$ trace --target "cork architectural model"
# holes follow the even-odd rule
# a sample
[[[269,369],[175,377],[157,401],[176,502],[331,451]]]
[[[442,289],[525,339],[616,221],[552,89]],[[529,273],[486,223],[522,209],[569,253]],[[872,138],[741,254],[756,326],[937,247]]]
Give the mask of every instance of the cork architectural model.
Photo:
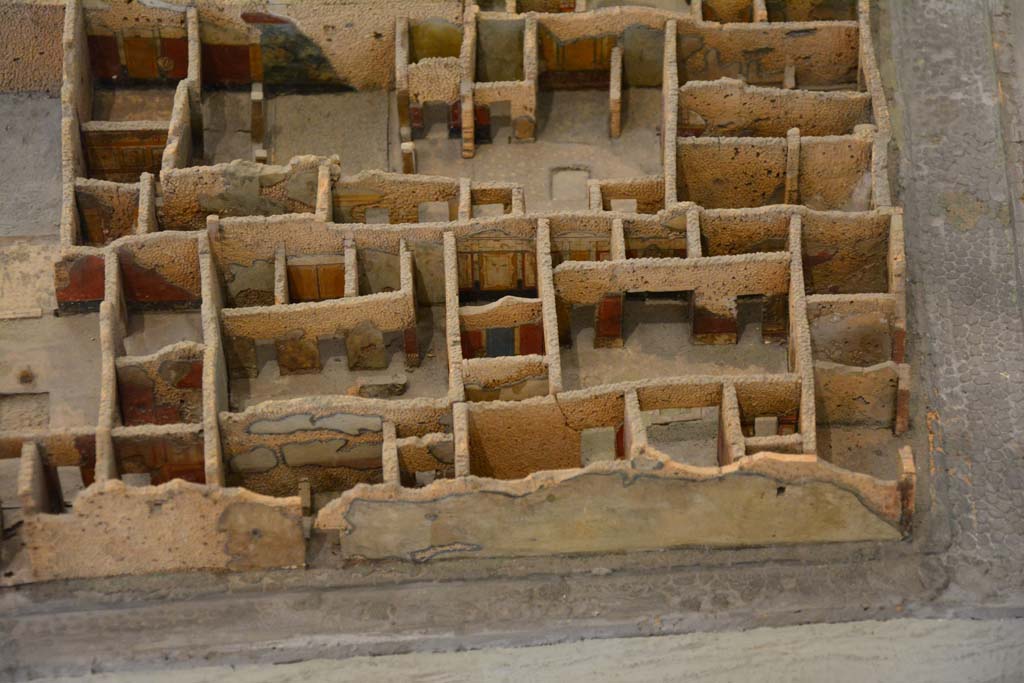
[[[909,406],[902,213],[891,199],[889,112],[875,60],[867,0],[296,0],[264,4],[231,0],[71,0],[18,6],[33,22],[62,21],[61,224],[53,285],[59,317],[93,316],[96,332],[62,341],[98,353],[88,424],[6,424],[0,432],[0,458],[17,460],[17,525],[9,518],[3,557],[10,582],[190,570],[237,570],[490,557],[905,539],[910,532],[915,493],[915,464],[907,439]],[[315,538],[335,552],[312,552]]]

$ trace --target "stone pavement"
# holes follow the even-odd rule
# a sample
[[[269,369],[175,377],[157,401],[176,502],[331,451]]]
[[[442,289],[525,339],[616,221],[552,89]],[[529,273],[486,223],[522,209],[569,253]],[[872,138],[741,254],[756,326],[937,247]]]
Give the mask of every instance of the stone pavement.
[[[900,179],[906,216],[911,318],[908,325],[914,332],[918,399],[924,403],[929,440],[932,447],[927,466],[934,469],[952,534],[946,565],[950,573],[950,601],[1020,605],[1024,578],[1024,508],[1020,495],[1024,487],[1024,331],[1019,251],[1023,226],[1014,174],[1008,172],[1000,107],[1018,104],[1000,99],[987,4],[984,0],[918,0],[893,2],[893,60],[897,70],[896,101],[902,124]]]

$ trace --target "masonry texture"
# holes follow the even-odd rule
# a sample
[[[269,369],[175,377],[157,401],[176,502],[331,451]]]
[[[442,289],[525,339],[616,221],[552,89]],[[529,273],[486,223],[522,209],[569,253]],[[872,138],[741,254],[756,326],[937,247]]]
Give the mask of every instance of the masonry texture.
[[[19,281],[17,301],[54,301],[53,310],[19,303],[0,312],[11,330],[0,395],[3,526],[2,565],[13,664],[2,674],[75,673],[80,654],[41,658],[51,637],[139,638],[139,623],[173,641],[195,599],[212,626],[236,609],[279,612],[273,624],[237,624],[167,661],[276,659],[262,643],[278,640],[292,659],[839,619],[1016,610],[1020,605],[1019,357],[1024,341],[1016,232],[1020,190],[1014,61],[1014,31],[1024,19],[983,3],[764,2],[509,3],[498,9],[453,1],[274,4],[266,8],[178,1],[111,7],[76,1],[18,5],[60,44],[60,211],[54,225],[14,234],[47,235],[53,284]],[[93,332],[62,342],[93,353],[76,394],[43,371],[55,328],[88,319]],[[5,76],[14,107],[40,107],[23,90],[54,90],[48,65]],[[297,144],[304,97],[332,124]],[[106,659],[110,669],[148,665],[161,643]],[[112,605],[110,624],[88,611],[90,604]],[[49,421],[25,412],[26,398],[50,411]]]

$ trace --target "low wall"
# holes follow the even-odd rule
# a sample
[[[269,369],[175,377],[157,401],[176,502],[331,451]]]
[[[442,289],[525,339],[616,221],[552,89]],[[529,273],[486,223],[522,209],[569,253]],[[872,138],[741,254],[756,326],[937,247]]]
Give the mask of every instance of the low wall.
[[[222,325],[225,335],[253,339],[272,339],[285,336],[297,329],[311,337],[342,335],[362,322],[368,321],[382,331],[399,331],[415,325],[415,310],[409,304],[409,296],[399,291],[348,298],[311,302],[245,308],[223,309],[222,314]]]
[[[96,430],[94,425],[65,431],[27,432],[23,433],[9,432],[0,433],[0,460],[20,458],[25,444],[34,444],[41,456],[42,468],[78,467],[84,485],[89,486],[95,479],[96,451]]]
[[[486,358],[471,358],[463,362],[463,379],[467,400],[479,402],[484,401],[515,401],[535,397],[549,395],[549,377],[545,356],[538,354],[529,355],[509,356]]]
[[[458,57],[430,57],[407,65],[409,98],[414,103],[441,102],[450,104],[458,101],[461,78],[461,66]]]
[[[789,254],[757,254],[699,259],[632,259],[625,261],[595,262],[570,262],[559,265],[554,272],[554,282],[559,298],[569,303],[586,305],[595,304],[607,293],[705,290],[713,294],[715,298],[728,298],[746,294],[784,294],[788,288]]]
[[[239,489],[225,489],[176,481],[156,487],[129,487],[118,480],[87,488],[76,497],[74,508],[66,514],[24,513],[24,536],[34,579],[45,580],[208,569],[241,571],[282,567],[302,567],[305,563],[305,542],[302,531],[299,497],[283,499],[270,498]]]
[[[333,187],[333,216],[338,223],[365,223],[367,208],[383,208],[388,210],[388,223],[418,223],[420,204],[430,202],[447,202],[449,206],[449,217],[452,221],[457,217],[459,188],[459,180],[443,177],[394,174],[378,171],[364,171],[356,175],[342,178]]]
[[[193,137],[192,124],[193,116],[190,103],[190,92],[194,87],[189,81],[183,80],[178,83],[175,93],[166,146],[161,159],[161,170],[168,170],[188,167],[192,159]]]
[[[262,216],[295,213],[315,213],[319,167],[324,160],[319,157],[308,155],[295,157],[285,166],[266,165],[241,160],[210,166],[165,169],[160,172],[163,202],[158,212],[160,224],[163,230],[197,230],[205,227],[208,215],[229,216]]]
[[[665,207],[664,180],[660,175],[647,177],[622,179],[604,179],[591,181],[599,189],[601,201],[601,209],[605,211],[613,211],[612,200],[631,199],[636,200],[636,212],[643,214],[656,214]]]
[[[834,0],[764,0],[770,21],[843,21],[857,18],[857,3],[853,0],[838,2]]]
[[[809,456],[760,453],[702,475],[668,460],[657,470],[639,471],[628,461],[598,462],[581,471],[541,473],[519,481],[497,481],[472,478],[440,481],[417,491],[361,487],[344,494],[331,511],[341,522],[341,551],[348,556],[371,558],[399,558],[419,562],[444,557],[500,557],[619,551],[642,551],[684,546],[736,547],[813,542],[839,542],[899,539],[913,509],[902,505],[899,483],[846,472]],[[580,505],[583,500],[601,501],[601,505]]]
[[[679,93],[680,119],[687,122],[687,112],[697,113],[703,121],[703,136],[742,136],[785,137],[790,128],[799,128],[802,135],[818,136],[851,134],[856,125],[871,122],[871,95],[863,92],[823,92],[750,86],[739,80],[729,78],[716,81],[690,81],[681,87]]]

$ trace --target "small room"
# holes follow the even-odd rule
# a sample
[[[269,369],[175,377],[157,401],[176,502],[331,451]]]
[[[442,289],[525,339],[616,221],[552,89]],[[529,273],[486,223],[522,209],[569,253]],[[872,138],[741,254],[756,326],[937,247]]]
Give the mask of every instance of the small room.
[[[265,132],[262,142],[266,150],[268,163],[285,164],[295,156],[309,154],[325,156],[339,155],[342,174],[350,175],[369,169],[388,170],[388,90],[368,90],[356,92],[346,89],[331,91],[293,91],[280,87],[267,86]]]
[[[438,480],[455,478],[455,465],[454,436],[449,433],[431,433],[421,436],[415,436],[396,439],[399,465],[399,479],[402,486],[408,488],[423,488]]]
[[[341,405],[328,410],[309,401],[278,407],[263,406],[263,412],[253,415],[245,413],[231,415],[222,421],[222,435],[225,440],[225,477],[229,486],[242,486],[263,495],[280,496],[302,496],[305,515],[313,514],[345,491],[360,483],[378,484],[383,481],[384,422],[381,415],[345,407],[345,399],[340,399]],[[287,434],[279,432],[277,427],[283,420],[297,426]]]
[[[336,70],[326,48],[300,27],[280,15],[247,12],[242,14],[247,27],[224,27],[215,34],[205,35],[202,47],[203,87],[204,163],[213,164],[242,159],[285,165],[295,156],[311,154],[340,156],[343,173],[352,174],[368,168],[387,169],[388,93],[384,90],[357,90]]]
[[[702,16],[704,21],[712,22],[731,23],[739,22],[748,23],[753,21],[753,0],[705,0],[702,4]]]
[[[482,18],[477,21],[476,58],[475,83],[519,81],[524,80],[524,51],[525,19],[502,19]]]
[[[544,336],[540,300],[514,297],[506,297],[491,304],[460,307],[460,336],[463,354],[463,358],[493,358],[524,355],[544,355]]]
[[[337,394],[386,399],[435,398],[447,395],[448,369],[444,309],[444,305],[418,307],[415,342],[420,361],[417,367],[408,362],[410,349],[404,332],[381,332],[371,326],[359,327],[348,333],[297,340],[299,344],[288,344],[286,340],[257,340],[254,347],[256,375],[249,377],[233,376],[229,383],[230,404],[233,410],[241,410],[266,400],[295,398],[304,396]],[[281,354],[287,354],[287,363],[303,365],[298,369],[282,368]]]
[[[804,217],[801,242],[805,285],[808,294],[839,294],[884,293],[889,291],[889,241],[891,217],[884,213],[855,213],[848,214],[826,213],[809,213]]]
[[[105,180],[78,178],[75,182],[74,188],[75,192],[74,204],[78,214],[78,243],[93,246],[103,246],[126,235],[135,234],[138,228],[140,191],[140,183],[121,183]]]
[[[659,453],[677,463],[693,467],[718,468],[721,449],[723,385],[718,382],[701,381],[694,383],[664,383],[642,387],[637,390],[638,407],[649,450]]]
[[[571,424],[553,396],[545,396],[514,402],[495,401],[470,404],[468,412],[469,470],[472,475],[500,479],[519,479],[539,471],[578,468],[582,464],[581,435],[584,428],[603,424]],[[621,413],[609,419],[621,421]]]
[[[678,138],[677,171],[677,192],[679,201],[692,201],[707,209],[757,207],[785,203],[787,142],[784,138],[690,138]]]
[[[711,22],[722,21],[723,14],[743,24],[750,24],[752,0],[710,0],[703,3],[705,24],[678,24],[678,45],[695,44],[697,49],[679,51],[678,76],[680,85],[693,81],[715,81],[722,78],[740,79],[751,85],[780,88],[791,87],[802,90],[859,92],[859,28],[856,21],[829,21],[796,30],[771,21],[745,26],[728,22],[717,26]],[[808,4],[785,2],[796,17],[795,6]],[[719,9],[717,19],[710,19],[715,8]]]
[[[187,76],[188,62],[188,46],[184,28],[163,27],[154,35],[110,35],[92,34],[87,37],[90,66],[93,78],[92,121],[170,121],[177,82]]]
[[[648,444],[676,462],[697,467],[718,467],[720,406],[715,405],[689,408],[667,408],[642,411],[643,423],[647,431]]]
[[[78,85],[90,89],[91,112],[80,113],[80,126],[87,177],[127,183],[137,182],[142,172],[158,173],[167,140],[177,83],[188,74],[188,48],[184,27],[167,26],[146,35],[132,35],[128,30],[118,34],[94,34],[86,36],[92,82]]]
[[[692,336],[693,294],[688,292],[639,292],[617,297],[622,303],[607,299],[595,306],[572,305],[570,315],[572,346],[561,351],[563,385],[566,390],[588,388],[604,384],[662,377],[703,374],[717,375],[786,372],[788,368],[788,345],[783,336],[766,336],[764,297],[739,297],[737,301],[737,342],[733,344],[698,344]],[[617,344],[600,340],[603,332],[612,341],[615,331],[621,335]],[[617,328],[613,309],[617,303],[620,308]],[[600,309],[603,313],[599,320],[597,313]],[[777,329],[774,319],[769,320]]]

